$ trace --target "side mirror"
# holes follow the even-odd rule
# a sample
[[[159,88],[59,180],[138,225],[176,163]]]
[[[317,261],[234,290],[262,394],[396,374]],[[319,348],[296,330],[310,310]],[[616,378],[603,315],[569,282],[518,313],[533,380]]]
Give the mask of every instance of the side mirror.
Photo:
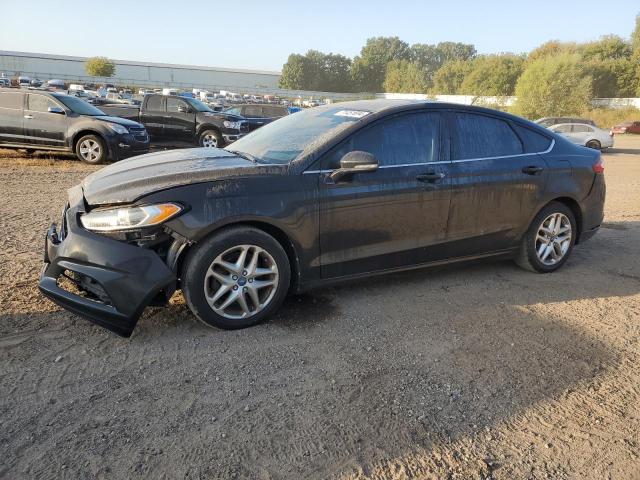
[[[48,110],[49,113],[59,114],[64,115],[65,113],[63,109],[59,107],[49,107]]]
[[[335,182],[346,176],[356,173],[372,172],[378,170],[378,160],[370,153],[362,151],[353,151],[344,155],[340,161],[340,168],[333,171],[329,176],[332,181]]]

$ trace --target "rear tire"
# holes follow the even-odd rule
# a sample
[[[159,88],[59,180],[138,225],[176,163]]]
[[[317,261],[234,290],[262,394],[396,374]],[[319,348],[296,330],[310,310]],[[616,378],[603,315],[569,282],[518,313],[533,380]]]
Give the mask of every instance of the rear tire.
[[[107,153],[104,141],[97,135],[90,134],[82,137],[76,142],[75,152],[78,159],[88,164],[93,164],[93,165],[102,163],[106,158]]]
[[[210,129],[204,131],[200,134],[199,141],[199,146],[207,148],[221,148],[224,146],[224,142],[223,138],[219,132],[215,130]]]
[[[577,233],[577,227],[574,215],[570,208],[561,202],[551,202],[540,211],[533,220],[529,228],[523,237],[521,247],[515,260],[517,264],[523,268],[534,272],[549,273],[558,270],[568,259],[572,251]]]
[[[598,140],[591,140],[586,143],[586,147],[593,149],[600,150],[602,149],[601,144]]]
[[[182,289],[186,303],[199,320],[208,325],[224,329],[237,329],[252,326],[264,320],[280,307],[288,292],[291,274],[289,260],[282,246],[272,237],[261,230],[246,226],[238,226],[225,229],[211,236],[200,243],[188,253],[183,270],[182,281]]]

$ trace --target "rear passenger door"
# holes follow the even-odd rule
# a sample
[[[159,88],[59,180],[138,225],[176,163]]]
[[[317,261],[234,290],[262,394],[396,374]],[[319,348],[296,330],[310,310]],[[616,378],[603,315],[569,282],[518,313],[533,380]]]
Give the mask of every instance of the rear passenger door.
[[[141,111],[141,121],[145,126],[150,137],[154,139],[163,139],[164,131],[164,118],[165,112],[164,101],[165,97],[161,95],[152,95],[147,98],[144,107]]]
[[[538,133],[525,127],[513,124],[501,118],[483,114],[452,110],[449,114],[449,129],[451,133],[451,181],[452,195],[447,236],[458,256],[472,255],[505,249],[517,245],[528,224],[531,215],[540,203],[548,174],[546,162],[539,153],[550,147],[551,141]]]
[[[24,118],[24,93],[17,91],[2,91],[0,94],[0,142],[7,143],[25,143],[23,126]]]

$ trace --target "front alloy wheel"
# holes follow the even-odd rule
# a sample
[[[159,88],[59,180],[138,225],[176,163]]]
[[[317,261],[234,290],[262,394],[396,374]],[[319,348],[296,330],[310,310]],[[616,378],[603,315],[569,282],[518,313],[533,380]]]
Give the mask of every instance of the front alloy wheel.
[[[106,153],[104,143],[100,138],[95,135],[86,135],[79,140],[76,145],[76,156],[82,161],[89,164],[99,164],[105,159]]]
[[[205,298],[214,312],[223,317],[230,319],[241,319],[255,315],[267,307],[274,297],[277,289],[278,281],[278,267],[272,256],[264,249],[256,245],[239,245],[228,249],[216,257],[209,267],[205,277],[204,286]]]
[[[288,291],[291,273],[288,257],[282,245],[273,237],[262,230],[244,224],[226,228],[209,236],[191,249],[187,255],[181,277],[181,286],[187,305],[200,320],[208,325],[226,329],[244,328],[258,323],[266,318],[280,306]]]

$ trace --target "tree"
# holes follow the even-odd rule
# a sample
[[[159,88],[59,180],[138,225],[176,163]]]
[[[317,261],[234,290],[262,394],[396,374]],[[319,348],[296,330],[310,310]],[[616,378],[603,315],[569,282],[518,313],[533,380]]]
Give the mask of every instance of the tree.
[[[440,66],[447,62],[452,61],[460,60],[464,61],[473,59],[476,55],[476,50],[474,46],[470,44],[466,44],[458,42],[439,42],[436,47],[440,55]]]
[[[555,56],[548,56],[534,61],[528,64],[517,82],[516,89],[517,100],[516,109],[522,115],[529,118],[578,114],[587,108],[592,97],[592,78],[586,74],[581,66],[581,60],[578,54],[562,53]]]
[[[355,57],[352,64],[351,75],[357,90],[365,92],[378,92],[382,90],[388,63],[395,60],[409,60],[410,56],[409,45],[397,37],[376,37],[369,38],[361,50],[360,55]]]
[[[455,60],[444,64],[441,68],[437,70],[433,76],[433,85],[430,90],[434,94],[458,94],[460,87],[465,78],[473,69],[473,64],[471,61]]]
[[[352,91],[350,72],[351,62],[348,58],[338,54],[328,54],[315,50],[309,50],[305,55],[295,54],[290,55],[282,70],[279,84],[281,88],[300,90],[343,92]]]
[[[517,81],[523,70],[524,62],[523,57],[510,54],[504,54],[500,55],[489,55],[476,58],[473,62],[471,71],[463,77],[465,78],[460,85],[458,92],[463,94],[483,96],[509,96],[513,95]]]
[[[115,65],[112,61],[105,57],[93,57],[88,59],[85,63],[85,70],[89,76],[105,77],[112,77],[115,73]]]
[[[428,87],[428,83],[425,77],[424,71],[418,63],[405,60],[394,60],[387,65],[385,79],[383,84],[385,92],[418,93],[425,93]]]
[[[585,60],[601,60],[599,61],[626,59],[630,59],[632,54],[632,47],[630,43],[615,35],[607,35],[602,37],[597,41],[592,42],[582,45],[580,48],[582,55]]]
[[[307,68],[306,59],[303,55],[297,54],[290,54],[287,61],[283,66],[279,82],[279,87],[284,89],[299,90],[305,89],[307,82]]]
[[[571,42],[561,42],[557,40],[552,40],[544,43],[530,52],[527,57],[527,61],[528,63],[551,56],[556,56],[562,53],[576,53],[577,45]]]
[[[640,59],[640,14],[636,16],[635,27],[631,35],[631,42],[632,50],[633,54],[636,59]]]

